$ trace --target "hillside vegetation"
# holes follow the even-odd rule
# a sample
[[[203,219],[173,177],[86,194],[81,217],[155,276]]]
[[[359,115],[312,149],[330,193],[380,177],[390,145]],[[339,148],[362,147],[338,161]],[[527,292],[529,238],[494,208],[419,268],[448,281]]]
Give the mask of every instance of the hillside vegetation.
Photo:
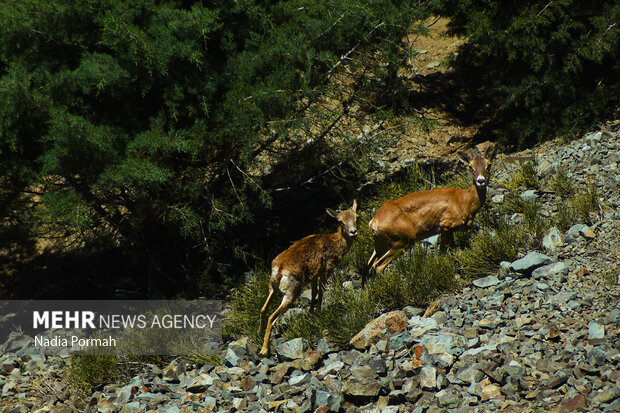
[[[462,116],[485,116],[479,138],[492,137],[504,145],[522,147],[557,135],[576,136],[587,127],[616,115],[619,96],[619,4],[604,0],[584,5],[573,1],[507,3],[503,2],[401,1],[214,1],[191,5],[183,2],[30,0],[0,4],[0,107],[0,263],[2,295],[17,298],[108,298],[117,297],[214,296],[234,283],[239,274],[274,255],[291,241],[318,229],[324,208],[361,196],[355,191],[380,164],[377,158],[405,134],[433,127],[424,114],[423,93],[410,90],[403,74],[420,55],[410,34],[424,36],[429,30],[423,22],[434,14],[450,17],[453,32],[467,39],[452,62],[455,71],[450,78],[435,78],[432,86],[451,81],[468,104]]]

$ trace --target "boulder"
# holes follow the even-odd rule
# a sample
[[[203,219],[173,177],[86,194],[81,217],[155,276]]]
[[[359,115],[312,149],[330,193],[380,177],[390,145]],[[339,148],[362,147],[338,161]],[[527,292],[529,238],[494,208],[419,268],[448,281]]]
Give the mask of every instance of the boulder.
[[[354,347],[360,350],[365,349],[371,345],[377,343],[378,341],[399,333],[407,328],[408,324],[408,319],[405,313],[401,311],[394,311],[384,314],[368,323],[356,336],[351,339],[350,344]]]

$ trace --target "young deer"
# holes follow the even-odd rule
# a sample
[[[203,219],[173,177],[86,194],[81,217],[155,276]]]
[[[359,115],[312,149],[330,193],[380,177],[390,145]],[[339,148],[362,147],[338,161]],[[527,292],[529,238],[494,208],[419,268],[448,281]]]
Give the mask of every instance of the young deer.
[[[269,318],[267,323],[261,355],[267,355],[271,331],[274,324],[287,310],[302,291],[303,287],[310,283],[312,284],[311,304],[310,308],[312,312],[317,301],[319,310],[322,303],[323,291],[327,278],[349,249],[357,235],[357,204],[354,199],[352,208],[338,213],[329,208],[325,211],[331,216],[337,219],[339,224],[338,230],[332,234],[317,234],[309,236],[297,241],[286,250],[279,254],[272,262],[272,270],[268,297],[260,313],[260,322],[259,333],[263,330],[266,312],[274,296],[274,292],[278,289],[284,294],[281,304]]]
[[[495,155],[495,149],[488,149],[484,155],[479,152],[474,158],[464,153],[458,153],[461,160],[473,170],[473,184],[469,189],[451,188],[438,188],[409,194],[401,198],[385,202],[377,211],[369,223],[370,230],[374,239],[374,250],[368,262],[368,271],[362,275],[362,284],[365,284],[367,274],[373,270],[378,274],[400,253],[416,242],[436,234],[441,234],[440,250],[445,251],[453,242],[453,231],[466,229],[471,225],[476,214],[485,202],[490,165]]]

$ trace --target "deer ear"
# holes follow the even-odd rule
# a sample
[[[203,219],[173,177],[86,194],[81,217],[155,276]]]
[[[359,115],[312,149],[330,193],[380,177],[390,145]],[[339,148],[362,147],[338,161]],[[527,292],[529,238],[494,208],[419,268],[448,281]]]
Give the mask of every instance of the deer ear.
[[[461,162],[462,162],[466,165],[470,165],[469,164],[471,160],[470,156],[467,153],[463,152],[458,152],[457,154]]]
[[[326,213],[330,216],[337,219],[338,215],[337,212],[330,208],[326,208]]]
[[[355,214],[357,207],[357,202],[358,201],[354,200],[352,205],[351,209]]]
[[[494,146],[488,148],[486,152],[486,158],[490,161],[492,161],[495,157],[497,153],[497,147],[496,145],[492,145]]]

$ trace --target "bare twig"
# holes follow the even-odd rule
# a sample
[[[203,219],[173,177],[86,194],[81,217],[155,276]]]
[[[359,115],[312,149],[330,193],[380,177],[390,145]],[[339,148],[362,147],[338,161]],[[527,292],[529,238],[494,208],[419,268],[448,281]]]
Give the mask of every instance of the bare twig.
[[[538,13],[537,16],[541,16],[541,14],[554,2],[552,1],[551,1],[545,5]]]
[[[341,57],[337,63],[328,71],[326,76],[326,80],[329,80],[337,67],[344,61],[348,59],[350,54],[354,52],[363,42],[367,40],[370,35],[376,30],[384,25],[386,23],[381,22],[370,30],[359,42],[354,45],[352,49],[351,49],[343,55]]]

